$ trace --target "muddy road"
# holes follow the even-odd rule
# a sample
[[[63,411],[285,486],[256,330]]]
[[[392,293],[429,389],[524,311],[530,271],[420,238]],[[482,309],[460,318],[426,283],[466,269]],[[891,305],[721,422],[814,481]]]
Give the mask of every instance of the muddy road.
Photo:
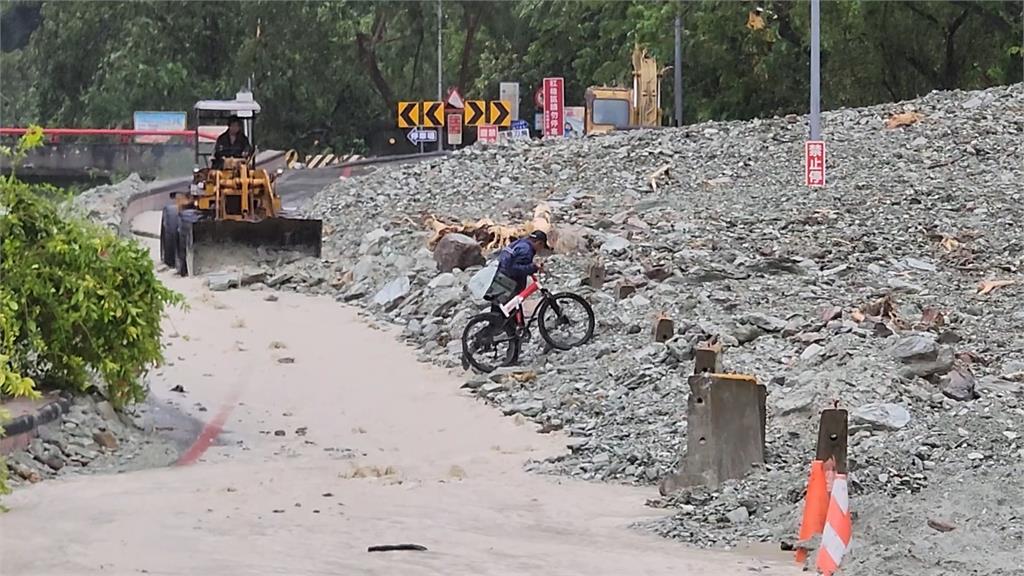
[[[643,505],[656,491],[531,475],[521,469],[525,461],[562,452],[564,437],[536,434],[533,426],[502,415],[459,391],[462,379],[421,363],[387,331],[368,326],[354,311],[325,298],[246,290],[212,293],[196,278],[181,279],[163,271],[163,281],[188,296],[190,311],[172,310],[166,322],[168,364],[152,374],[151,387],[158,400],[170,399],[206,424],[179,465],[116,475],[96,475],[49,481],[19,490],[5,500],[11,511],[0,516],[0,573],[21,575],[158,574],[638,574],[772,575],[797,573],[784,557],[695,550],[627,528],[631,523],[658,514]],[[429,550],[367,553],[369,545],[419,543]],[[185,394],[169,391],[180,383]]]

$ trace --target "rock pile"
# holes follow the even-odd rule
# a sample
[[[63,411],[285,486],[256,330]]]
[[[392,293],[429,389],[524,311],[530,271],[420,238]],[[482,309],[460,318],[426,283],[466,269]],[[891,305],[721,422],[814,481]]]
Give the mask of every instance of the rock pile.
[[[147,185],[138,174],[133,173],[124,179],[114,184],[96,187],[76,196],[71,203],[72,209],[93,221],[109,228],[116,233],[120,233],[122,226],[122,215],[125,211],[131,196],[144,190]]]
[[[568,433],[569,455],[529,465],[535,471],[622,482],[652,484],[675,465],[685,430],[686,385],[695,343],[714,337],[726,346],[726,367],[757,376],[769,386],[766,467],[715,489],[695,488],[651,503],[676,509],[675,516],[648,526],[663,535],[703,545],[730,546],[743,541],[792,539],[814,443],[817,411],[837,401],[851,410],[850,467],[857,545],[847,565],[850,572],[904,574],[936,574],[961,561],[983,575],[1018,568],[1024,516],[1010,511],[1021,492],[1024,455],[1024,312],[1019,311],[1024,209],[1024,84],[973,92],[935,92],[915,101],[825,113],[829,187],[809,190],[801,182],[806,119],[793,116],[747,122],[708,123],[669,130],[628,132],[575,141],[522,143],[464,150],[447,158],[398,167],[340,183],[317,195],[308,211],[325,220],[324,259],[274,270],[288,278],[278,285],[360,304],[399,326],[425,360],[457,367],[464,322],[481,307],[464,288],[473,271],[438,263],[426,244],[423,214],[462,220],[526,221],[539,200],[551,205],[558,249],[548,261],[548,284],[578,292],[593,303],[599,328],[593,344],[565,353],[541,354],[539,344],[528,343],[521,368],[471,378],[465,386],[504,411]],[[673,319],[673,336],[663,343],[652,339],[652,323],[661,316]],[[965,527],[941,534],[925,526],[937,505],[945,520]],[[981,518],[971,500],[997,505]],[[911,120],[888,123],[895,113]]]
[[[85,396],[76,398],[68,413],[56,421],[38,428],[37,437],[32,439],[27,449],[13,452],[7,458],[13,485],[38,482],[44,479],[72,474],[125,471],[168,465],[178,457],[178,449],[168,442],[144,431],[133,417],[120,414],[105,400]]]

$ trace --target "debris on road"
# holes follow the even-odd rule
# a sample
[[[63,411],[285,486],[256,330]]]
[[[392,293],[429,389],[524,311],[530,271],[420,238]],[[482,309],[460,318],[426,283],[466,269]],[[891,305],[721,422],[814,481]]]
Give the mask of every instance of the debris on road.
[[[428,549],[424,546],[416,544],[400,544],[396,545],[381,545],[371,546],[367,548],[367,552],[407,551],[427,551]]]

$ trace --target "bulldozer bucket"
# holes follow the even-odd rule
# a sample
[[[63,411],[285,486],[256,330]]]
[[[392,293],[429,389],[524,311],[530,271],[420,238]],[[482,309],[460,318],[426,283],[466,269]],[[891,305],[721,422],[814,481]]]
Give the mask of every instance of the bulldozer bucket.
[[[319,258],[321,254],[322,244],[322,220],[287,218],[266,218],[257,222],[221,220],[202,220],[196,221],[186,228],[184,242],[188,273],[192,275],[203,272],[195,268],[196,254],[219,245],[227,245],[231,244],[276,249],[291,250]]]

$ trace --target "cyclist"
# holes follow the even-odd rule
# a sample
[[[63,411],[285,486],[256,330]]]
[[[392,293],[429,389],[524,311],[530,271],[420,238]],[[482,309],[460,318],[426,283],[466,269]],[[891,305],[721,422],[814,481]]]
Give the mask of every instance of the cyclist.
[[[542,264],[534,262],[537,252],[545,248],[550,249],[547,234],[540,230],[535,230],[525,237],[515,241],[503,249],[499,255],[497,270],[489,294],[495,302],[505,302],[525,289],[530,276],[543,269]]]

